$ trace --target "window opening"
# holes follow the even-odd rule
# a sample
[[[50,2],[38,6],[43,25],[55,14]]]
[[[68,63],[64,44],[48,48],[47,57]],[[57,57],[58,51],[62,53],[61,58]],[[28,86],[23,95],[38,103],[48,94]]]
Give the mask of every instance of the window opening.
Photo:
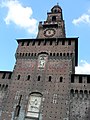
[[[28,75],[27,80],[30,80],[30,75]]]
[[[52,56],[52,53],[50,53],[50,56]]]
[[[20,79],[20,75],[19,74],[17,79],[19,80]]]
[[[27,53],[24,55],[27,56]]]
[[[36,52],[34,55],[36,56]]]
[[[69,53],[67,53],[67,56],[69,56]]]
[[[63,45],[65,45],[65,41],[63,39],[62,44]]]
[[[74,83],[74,76],[71,76],[71,83]]]
[[[74,97],[74,90],[72,88],[70,91],[71,97]]]
[[[59,53],[57,53],[57,56],[59,56]]]
[[[22,56],[22,53],[20,53],[20,56]]]
[[[36,45],[35,44],[35,41],[33,41],[32,46]]]
[[[82,76],[79,76],[79,83],[82,83]]]
[[[7,84],[5,87],[5,92],[7,90],[8,86]]]
[[[53,16],[52,19],[53,22],[57,21],[56,20],[56,16]]]
[[[40,76],[38,76],[38,81],[40,81]]]
[[[8,79],[12,79],[11,78],[12,73],[10,73],[8,77]]]
[[[24,42],[22,42],[21,46],[24,46]]]
[[[24,53],[21,55],[24,56]]]
[[[28,55],[30,56],[30,52]]]
[[[41,41],[38,41],[38,45],[42,44],[41,43]]]
[[[30,55],[33,56],[33,53]]]
[[[52,45],[52,41],[50,41],[50,45]]]
[[[68,45],[71,45],[71,40],[69,40],[68,43]]]
[[[63,80],[63,77],[60,77],[60,82],[64,81]]]
[[[51,82],[52,77],[50,75],[49,78],[49,82]]]
[[[63,53],[63,56],[65,56],[65,53]]]
[[[2,79],[5,79],[6,73],[4,73],[2,77]]]
[[[53,56],[55,56],[55,53],[53,53]]]
[[[46,45],[46,39],[44,42],[44,45]]]
[[[29,46],[30,42],[27,42],[27,46]]]
[[[62,56],[62,53],[60,53],[60,56]]]

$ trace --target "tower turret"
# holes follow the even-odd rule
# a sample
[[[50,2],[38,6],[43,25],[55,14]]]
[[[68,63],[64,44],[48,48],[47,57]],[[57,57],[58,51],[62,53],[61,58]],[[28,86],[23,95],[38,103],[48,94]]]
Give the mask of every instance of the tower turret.
[[[63,18],[62,11],[61,7],[59,5],[55,5],[51,10],[51,12],[48,12],[47,15],[47,20],[43,22],[40,22],[39,25],[38,29],[39,27],[37,38],[52,38],[50,37],[55,38],[65,38],[66,37],[65,30],[65,26]]]

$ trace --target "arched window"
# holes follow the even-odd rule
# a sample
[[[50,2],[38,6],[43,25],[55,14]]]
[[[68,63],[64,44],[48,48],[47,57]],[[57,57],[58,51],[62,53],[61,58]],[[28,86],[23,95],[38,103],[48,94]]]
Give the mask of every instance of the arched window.
[[[39,76],[38,76],[38,80],[39,82],[41,77]]]
[[[60,82],[63,82],[63,77],[60,77]]]
[[[80,90],[80,98],[83,98],[83,90]]]
[[[50,75],[49,78],[49,82],[51,82],[52,77]]]
[[[28,102],[27,110],[26,113],[25,120],[27,120],[27,117],[29,119],[33,119],[38,120],[40,116],[40,110],[41,102],[42,94],[38,93],[34,93],[30,94]]]
[[[71,97],[74,97],[74,90],[72,89],[71,88],[70,93]]]
[[[57,21],[56,20],[56,16],[53,16],[52,19],[53,22]]]
[[[20,78],[20,75],[18,75],[17,80],[21,79]]]
[[[28,75],[27,78],[27,80],[30,80],[30,75]]]

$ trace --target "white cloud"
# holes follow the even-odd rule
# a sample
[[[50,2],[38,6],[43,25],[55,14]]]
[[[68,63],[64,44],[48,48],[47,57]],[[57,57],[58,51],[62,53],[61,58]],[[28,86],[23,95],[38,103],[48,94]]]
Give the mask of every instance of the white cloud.
[[[79,66],[75,68],[75,73],[78,74],[90,74],[90,63],[88,63],[84,60],[82,60],[81,59],[80,64]]]
[[[79,25],[81,23],[89,24],[90,26],[90,10],[88,10],[88,13],[83,14],[78,18],[73,20],[72,23],[75,25]]]
[[[32,19],[32,14],[33,12],[31,8],[32,7],[23,7],[19,1],[17,0],[7,0],[3,2],[2,3],[2,7],[4,7],[8,8],[8,12],[6,18],[4,19],[6,24],[10,24],[12,22],[16,25],[20,27],[21,28],[25,29],[30,33],[35,34],[37,30],[37,20],[33,18]]]

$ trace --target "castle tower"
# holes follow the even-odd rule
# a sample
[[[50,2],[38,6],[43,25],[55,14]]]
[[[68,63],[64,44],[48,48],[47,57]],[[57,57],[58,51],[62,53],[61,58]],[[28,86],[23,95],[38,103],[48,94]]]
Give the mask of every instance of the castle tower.
[[[38,31],[37,39],[38,38],[61,38],[66,36],[65,33],[65,26],[63,18],[62,11],[61,7],[59,5],[55,5],[51,10],[51,12],[48,12],[47,15],[47,20],[43,22],[45,23],[40,22],[39,24]]]
[[[63,18],[62,11],[61,7],[59,5],[55,5],[51,10],[51,12],[47,13],[47,19],[44,23],[42,22],[39,23],[37,39],[17,39],[18,45],[15,56],[16,58],[16,63],[13,71],[11,72],[5,72],[1,71],[0,74],[0,119],[3,120],[90,120],[89,112],[90,106],[90,95],[89,97],[90,91],[90,75],[75,75],[75,68],[78,64],[78,38],[66,38],[65,30],[65,26]]]

